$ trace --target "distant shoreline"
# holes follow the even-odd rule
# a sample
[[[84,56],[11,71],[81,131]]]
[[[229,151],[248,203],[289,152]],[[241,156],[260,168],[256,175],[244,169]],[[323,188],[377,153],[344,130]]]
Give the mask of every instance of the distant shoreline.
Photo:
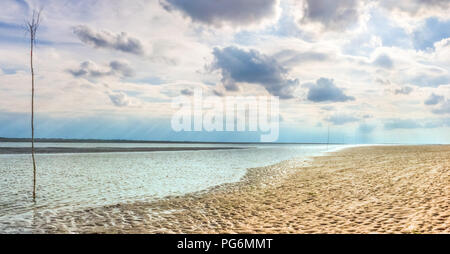
[[[135,140],[113,139],[75,139],[53,138],[36,138],[34,142],[43,143],[145,143],[152,144],[157,143],[180,144],[260,144],[288,144],[311,145],[326,145],[327,143],[313,142],[308,142],[304,143],[298,142],[274,142],[270,143],[264,142],[218,142],[196,141],[168,141],[160,140],[162,141],[150,140]],[[8,138],[0,137],[0,142],[31,142],[31,138]],[[342,145],[347,143],[328,143],[329,145]]]
[[[38,154],[52,154],[75,153],[108,153],[131,152],[149,152],[172,151],[189,151],[212,150],[225,150],[242,149],[246,149],[241,147],[137,147],[129,148],[107,147],[78,148],[72,147],[36,147],[34,151]],[[0,154],[31,154],[31,147],[0,147]]]

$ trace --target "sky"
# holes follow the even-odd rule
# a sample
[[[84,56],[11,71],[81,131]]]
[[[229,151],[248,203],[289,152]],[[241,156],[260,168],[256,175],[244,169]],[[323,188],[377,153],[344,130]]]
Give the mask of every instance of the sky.
[[[36,88],[36,136],[44,138],[79,138],[253,142],[259,140],[259,134],[252,132],[174,132],[169,126],[174,110],[171,106],[172,100],[179,95],[192,96],[194,89],[203,89],[204,95],[227,96],[278,96],[280,100],[280,127],[279,142],[326,142],[330,129],[330,142],[357,143],[450,143],[450,5],[449,0],[215,0],[114,0],[1,0],[0,5],[0,137],[30,137],[30,97],[29,42],[23,26],[34,10],[43,8],[35,54]]]

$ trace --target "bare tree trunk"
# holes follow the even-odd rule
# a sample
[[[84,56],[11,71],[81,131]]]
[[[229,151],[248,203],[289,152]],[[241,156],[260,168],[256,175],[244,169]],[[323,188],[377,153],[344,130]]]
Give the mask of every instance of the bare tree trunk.
[[[30,42],[31,42],[30,61],[31,72],[32,80],[32,87],[31,108],[31,132],[32,136],[31,140],[32,146],[32,150],[33,170],[33,201],[35,201],[36,195],[36,163],[35,159],[34,138],[34,89],[35,91],[34,84],[34,78],[33,57],[34,37],[34,33],[31,37]]]
[[[40,24],[40,17],[41,11],[33,11],[32,18],[27,24],[27,30],[30,35],[30,63],[32,83],[31,109],[31,151],[33,163],[33,202],[36,198],[36,162],[35,158],[34,135],[34,106],[35,84],[34,74],[33,57],[33,52],[34,46],[36,42],[36,33]]]

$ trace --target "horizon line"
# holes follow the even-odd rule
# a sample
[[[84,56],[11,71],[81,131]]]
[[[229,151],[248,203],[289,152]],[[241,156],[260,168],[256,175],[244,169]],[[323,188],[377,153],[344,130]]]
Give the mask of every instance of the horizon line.
[[[186,141],[156,140],[141,140],[119,139],[100,139],[88,138],[84,139],[76,138],[35,138],[35,142],[48,143],[112,143],[185,143],[208,144],[308,144],[327,145],[325,144],[334,145],[340,145],[363,144],[361,143],[335,143],[313,142],[237,142],[215,141]],[[31,138],[14,138],[0,137],[0,142],[31,142]],[[403,143],[366,143],[369,144],[405,144]]]

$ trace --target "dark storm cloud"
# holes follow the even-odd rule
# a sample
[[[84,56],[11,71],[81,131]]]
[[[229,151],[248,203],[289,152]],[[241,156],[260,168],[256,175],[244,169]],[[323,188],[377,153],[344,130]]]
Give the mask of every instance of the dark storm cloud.
[[[93,30],[86,26],[81,25],[73,28],[74,34],[84,43],[91,46],[98,48],[106,48],[113,49],[124,52],[139,55],[144,55],[144,49],[142,43],[137,39],[129,36],[123,32],[119,34],[115,34],[105,31],[97,32]]]
[[[343,90],[335,85],[333,79],[321,78],[316,81],[316,84],[310,83],[303,86],[310,88],[307,95],[307,99],[314,102],[339,102],[352,101],[356,99],[352,96],[348,96],[344,94]]]
[[[442,101],[444,100],[444,96],[437,95],[433,93],[424,101],[425,105],[436,105]]]
[[[275,58],[262,54],[255,50],[246,51],[232,46],[223,49],[215,48],[213,54],[215,58],[211,68],[214,70],[220,70],[222,74],[222,82],[227,91],[235,91],[239,89],[237,83],[240,82],[259,84],[263,86],[269,93],[282,99],[288,99],[293,97],[293,88],[298,85],[298,79],[287,79],[287,69],[280,65]]]
[[[220,26],[227,23],[239,26],[259,23],[265,18],[274,16],[276,12],[277,0],[213,0],[160,0],[161,5],[167,10],[171,11],[175,10],[179,11],[184,15],[190,17],[193,21],[216,26]]]
[[[359,19],[360,14],[358,8],[358,0],[342,0],[338,1],[334,0],[306,0],[303,7],[304,11],[304,15],[301,22],[317,22],[322,24],[325,29],[336,30],[340,30],[344,29],[349,26],[356,23]]]

